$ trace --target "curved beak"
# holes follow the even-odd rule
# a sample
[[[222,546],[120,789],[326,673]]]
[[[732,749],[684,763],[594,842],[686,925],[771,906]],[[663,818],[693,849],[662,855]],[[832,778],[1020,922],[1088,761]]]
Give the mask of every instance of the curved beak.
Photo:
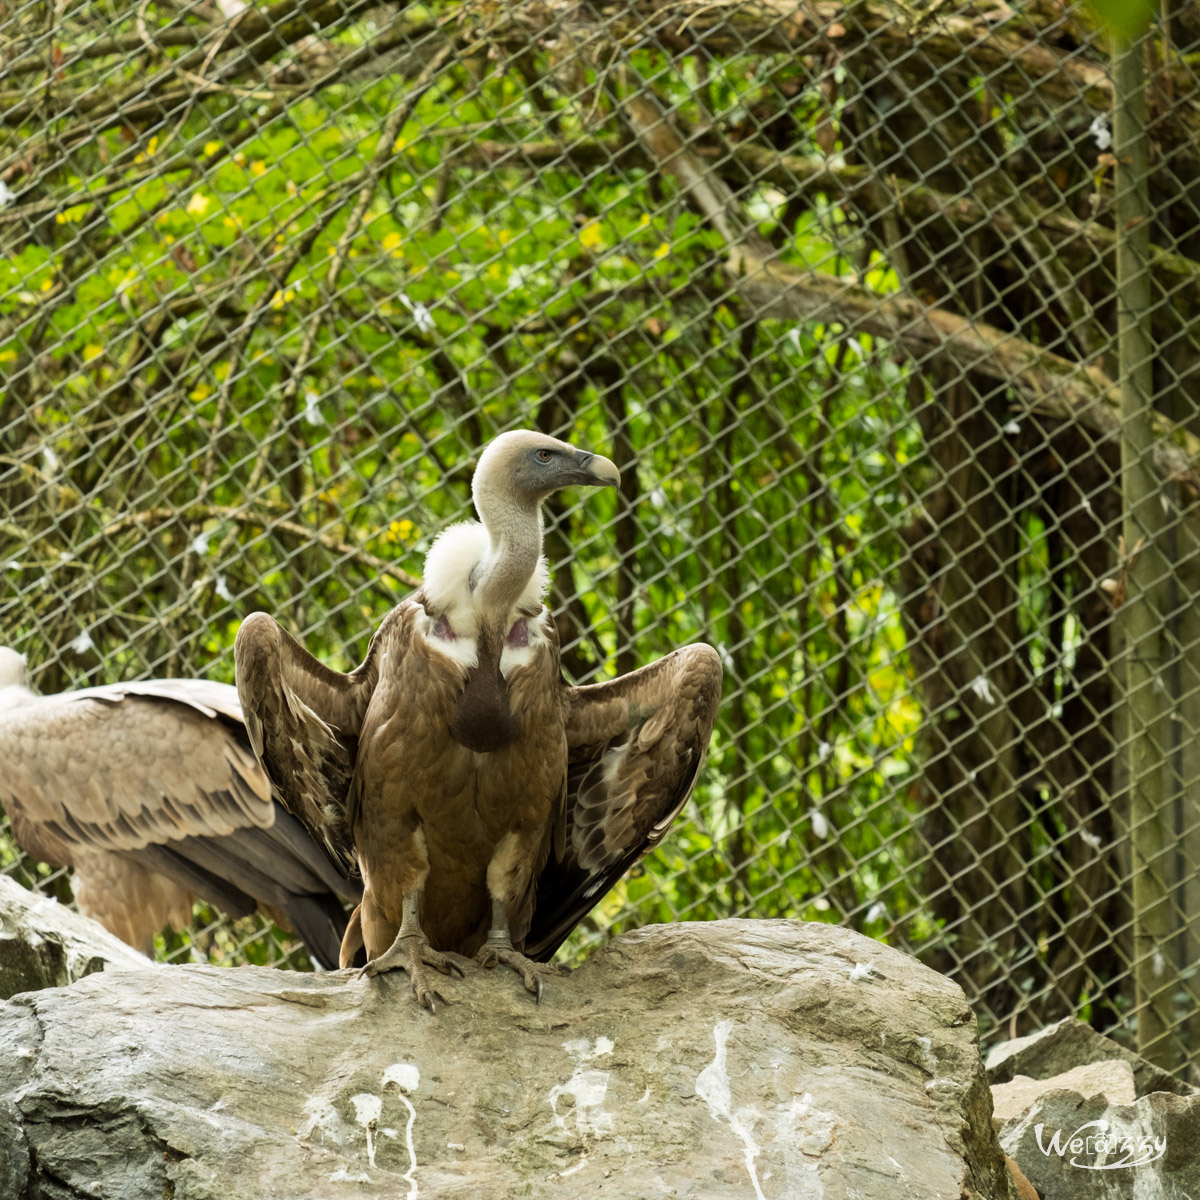
[[[614,463],[605,457],[577,450],[576,455],[577,464],[583,476],[578,482],[601,486],[620,487],[620,474]]]

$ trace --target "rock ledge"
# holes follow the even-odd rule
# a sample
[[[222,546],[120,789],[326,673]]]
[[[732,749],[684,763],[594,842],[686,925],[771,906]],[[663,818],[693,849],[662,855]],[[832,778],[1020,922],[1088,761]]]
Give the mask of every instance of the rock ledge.
[[[104,971],[63,987],[22,995],[0,1007],[0,1196],[118,1200],[173,1195],[179,1200],[387,1196],[464,1197],[723,1197],[1010,1200],[1012,1187],[991,1127],[991,1100],[978,1052],[974,1020],[958,986],[906,956],[850,931],[802,922],[746,920],[650,927],[617,939],[570,976],[553,982],[539,1008],[512,973],[476,971],[445,986],[450,1004],[433,1016],[417,1009],[403,975],[362,982],[344,974],[303,975],[256,968],[189,967]]]

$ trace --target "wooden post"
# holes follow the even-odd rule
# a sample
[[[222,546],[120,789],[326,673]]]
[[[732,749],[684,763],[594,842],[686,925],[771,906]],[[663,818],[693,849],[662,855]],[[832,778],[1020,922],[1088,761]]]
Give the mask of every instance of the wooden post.
[[[1144,38],[1122,39],[1116,41],[1114,58],[1118,323],[1122,416],[1122,481],[1125,547],[1128,556],[1126,600],[1121,611],[1125,641],[1125,698],[1129,793],[1128,816],[1132,874],[1133,970],[1136,992],[1137,1045],[1143,1057],[1169,1070],[1178,1067],[1170,1036],[1174,1023],[1171,994],[1179,984],[1170,950],[1171,861],[1167,835],[1170,801],[1166,767],[1166,731],[1169,712],[1165,600],[1171,564],[1167,560],[1165,530],[1175,514],[1153,465],[1153,346],[1150,331],[1151,290],[1149,269],[1150,221]]]

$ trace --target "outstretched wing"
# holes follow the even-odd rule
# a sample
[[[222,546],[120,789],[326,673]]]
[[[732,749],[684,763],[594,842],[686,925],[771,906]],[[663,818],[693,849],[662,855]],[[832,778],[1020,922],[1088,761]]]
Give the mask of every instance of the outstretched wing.
[[[553,855],[539,878],[535,910],[524,953],[543,962],[549,959],[577,924],[629,867],[658,843],[691,794],[713,727],[720,698],[722,671],[719,655],[708,645],[698,644],[679,649],[653,664],[609,682],[568,689],[566,727],[568,746],[567,825],[565,855]]]
[[[334,963],[345,917],[338,895],[354,900],[357,890],[272,798],[270,783],[254,759],[233,686],[200,680],[153,680],[26,699],[0,711],[0,793],[19,843],[36,858],[76,868],[76,893],[81,909],[141,948],[157,929],[185,920],[196,894],[238,917],[263,904],[279,910],[321,962]]]
[[[390,612],[372,639],[365,661],[349,675],[334,671],[312,656],[267,613],[254,613],[243,621],[234,644],[237,688],[252,747],[282,802],[348,871],[356,867],[348,816],[360,729],[385,657],[402,652],[399,643],[405,605]]]

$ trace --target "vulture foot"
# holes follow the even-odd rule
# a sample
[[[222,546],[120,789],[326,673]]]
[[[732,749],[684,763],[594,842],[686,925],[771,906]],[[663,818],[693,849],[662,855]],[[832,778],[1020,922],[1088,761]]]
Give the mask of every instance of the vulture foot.
[[[543,996],[544,980],[548,977],[562,976],[569,973],[569,969],[553,964],[535,962],[516,950],[509,944],[498,944],[490,941],[476,953],[475,959],[481,966],[489,968],[501,963],[511,967],[522,976],[526,989],[536,997],[539,1004]]]
[[[448,1004],[444,997],[433,988],[426,966],[431,966],[445,976],[455,972],[461,978],[465,977],[462,967],[451,957],[432,948],[423,934],[400,934],[385,952],[368,961],[358,972],[358,978],[371,977],[398,968],[404,970],[409,976],[415,996],[420,1004],[435,1013],[435,999],[443,1004]]]

